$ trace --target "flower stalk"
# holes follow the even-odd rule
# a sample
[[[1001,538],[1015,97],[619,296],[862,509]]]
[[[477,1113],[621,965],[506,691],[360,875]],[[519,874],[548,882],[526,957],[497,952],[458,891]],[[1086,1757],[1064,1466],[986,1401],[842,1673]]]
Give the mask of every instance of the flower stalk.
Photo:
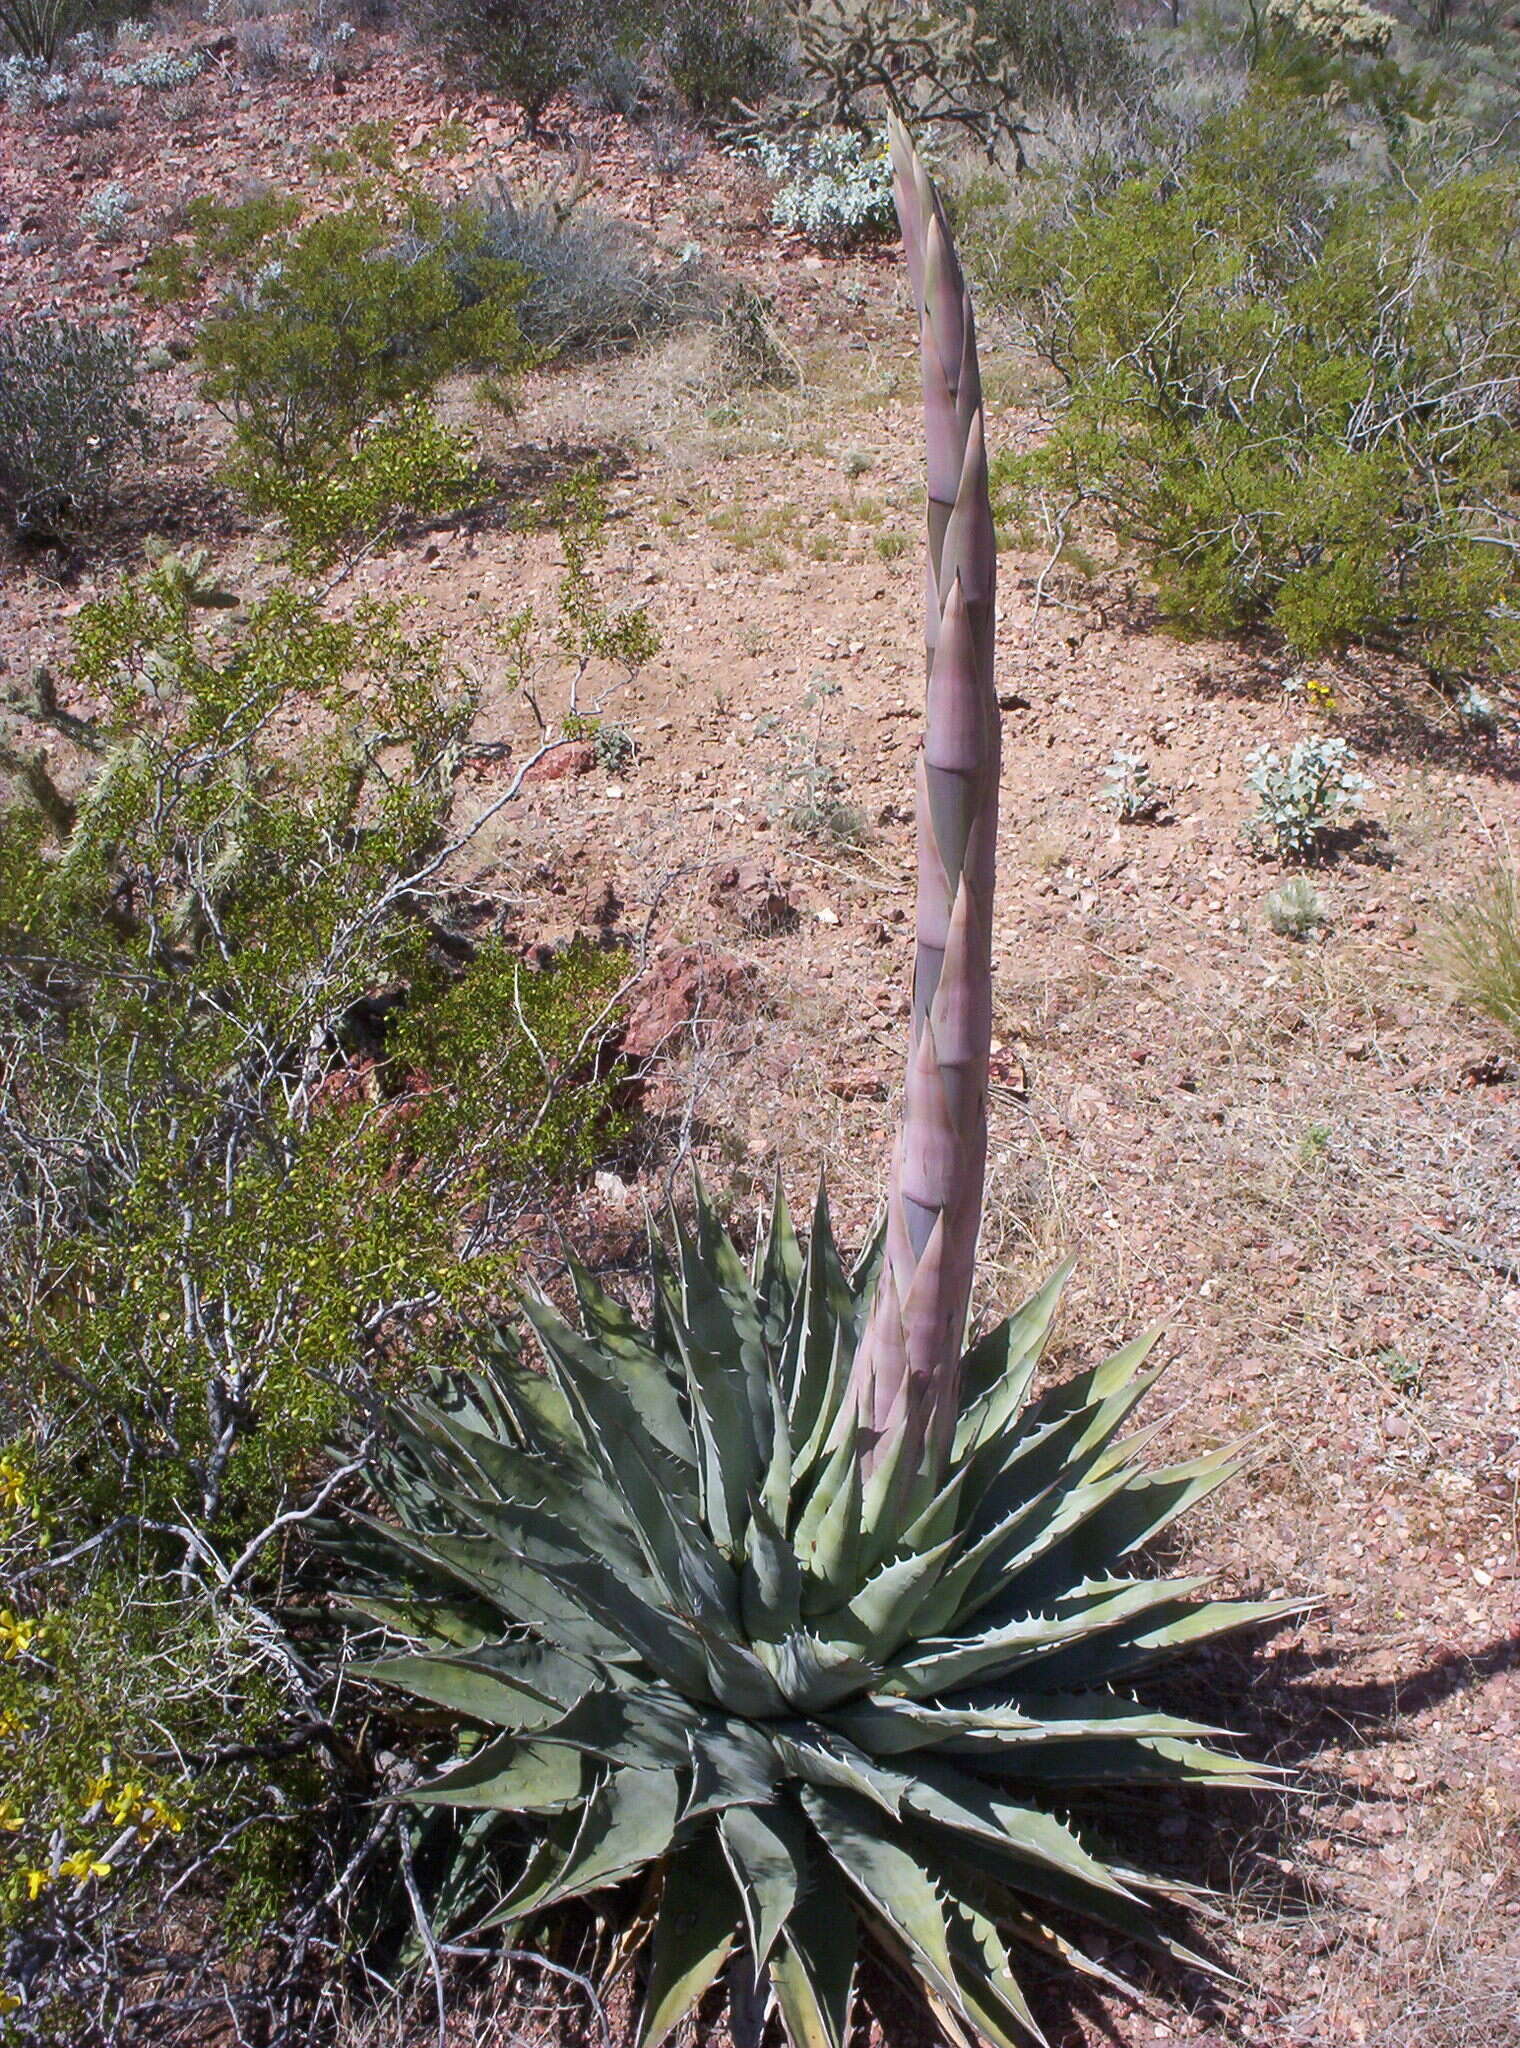
[[[913,1003],[903,1111],[890,1174],[883,1263],[854,1366],[855,1409],[868,1473],[891,1453],[896,1470],[934,1480],[942,1473],[953,1434],[985,1179],[987,1073],[991,1026],[991,934],[1000,761],[1000,731],[993,671],[996,559],[973,311],[944,208],[901,122],[891,127],[894,193],[920,325],[928,491],[925,735],[916,770],[918,881]]]

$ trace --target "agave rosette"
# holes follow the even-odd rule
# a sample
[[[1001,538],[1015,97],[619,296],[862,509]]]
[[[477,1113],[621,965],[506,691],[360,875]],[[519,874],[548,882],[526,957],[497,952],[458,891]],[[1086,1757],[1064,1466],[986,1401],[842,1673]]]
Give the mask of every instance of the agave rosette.
[[[374,1478],[395,1519],[361,1518],[342,1543],[367,1584],[355,1605],[411,1641],[407,1652],[363,1666],[371,1677],[462,1718],[479,1733],[463,1757],[412,1796],[473,1814],[440,1912],[514,1926],[565,1902],[642,1875],[657,1880],[639,2040],[655,2044],[733,1961],[773,1996],[794,2048],[842,2048],[862,1937],[910,1967],[943,2018],[999,2043],[1039,2036],[1013,1961],[1026,1948],[1105,1975],[1073,1932],[1084,1919],[1111,1936],[1172,1946],[1156,1913],[1179,1889],[1107,1859],[1063,1814],[1094,1788],[1188,1781],[1250,1787],[1260,1775],[1211,1741],[1220,1732],[1144,1705],[1129,1687],[1175,1651],[1283,1612],[1286,1604],[1212,1600],[1200,1579],[1148,1576],[1138,1553],[1237,1466],[1228,1450],[1154,1470],[1142,1461],[1154,1428],[1123,1432],[1154,1377],[1150,1336],[1039,1394],[1031,1387],[1066,1270],[964,1356],[961,1411],[941,1484],[921,1473],[902,1484],[890,1456],[864,1476],[849,1378],[881,1252],[848,1271],[835,1248],[822,1195],[804,1248],[780,1194],[749,1265],[698,1191],[695,1223],[655,1256],[655,1305],[648,1329],[579,1268],[580,1329],[538,1297],[524,1303],[544,1371],[504,1332],[478,1368],[392,1407]],[[479,1902],[494,1836],[521,1864],[499,1895]]]

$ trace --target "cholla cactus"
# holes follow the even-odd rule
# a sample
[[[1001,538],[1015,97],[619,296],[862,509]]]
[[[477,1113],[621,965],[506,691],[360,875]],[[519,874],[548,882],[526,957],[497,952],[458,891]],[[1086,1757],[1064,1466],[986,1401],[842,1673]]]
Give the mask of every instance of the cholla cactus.
[[[1396,24],[1390,16],[1364,4],[1362,0],[1267,0],[1266,17],[1271,26],[1308,39],[1332,54],[1358,54],[1381,55],[1388,49]]]
[[[900,123],[891,130],[896,197],[920,324],[928,467],[927,668],[926,736],[917,771],[918,856],[917,952],[903,1117],[888,1192],[885,1260],[854,1370],[859,1418],[868,1434],[868,1469],[891,1453],[902,1474],[932,1484],[953,1430],[983,1191],[986,1147],[986,1081],[991,1022],[991,926],[1001,735],[993,678],[996,544],[988,491],[981,392],[972,308],[942,206]]]

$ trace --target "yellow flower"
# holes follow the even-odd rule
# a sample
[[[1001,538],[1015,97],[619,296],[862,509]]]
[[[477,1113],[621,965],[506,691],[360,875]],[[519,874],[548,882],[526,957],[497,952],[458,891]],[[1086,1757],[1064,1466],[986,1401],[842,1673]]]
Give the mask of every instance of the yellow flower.
[[[138,1819],[139,1837],[144,1840],[151,1839],[152,1835],[164,1829],[176,1835],[183,1831],[184,1822],[182,1816],[159,1798],[155,1797],[146,1802]]]
[[[73,1878],[81,1888],[93,1878],[100,1879],[110,1875],[112,1866],[107,1862],[92,1858],[87,1851],[78,1853],[61,1861],[59,1867],[59,1875]]]
[[[10,1609],[0,1609],[0,1655],[7,1661],[13,1661],[27,1650],[38,1631],[38,1624],[34,1621],[19,1620]]]
[[[0,2015],[6,2015],[20,2009],[23,2003],[22,1999],[16,1994],[0,1987]]]
[[[39,1896],[52,1882],[51,1872],[33,1867],[25,1873],[28,1900],[34,1902]]]
[[[113,1825],[120,1826],[132,1819],[144,1800],[143,1788],[135,1781],[129,1781],[107,1802],[106,1813]]]
[[[0,1741],[10,1741],[24,1732],[26,1724],[21,1717],[10,1711],[0,1711]]]
[[[1332,714],[1337,708],[1337,702],[1332,685],[1327,679],[1317,676],[1307,676],[1304,682],[1305,693],[1313,708]]]
[[[0,1831],[17,1832],[24,1826],[24,1817],[19,1813],[12,1800],[0,1801]]]
[[[21,1511],[26,1505],[26,1475],[23,1467],[10,1455],[0,1456],[0,1511],[9,1514]]]

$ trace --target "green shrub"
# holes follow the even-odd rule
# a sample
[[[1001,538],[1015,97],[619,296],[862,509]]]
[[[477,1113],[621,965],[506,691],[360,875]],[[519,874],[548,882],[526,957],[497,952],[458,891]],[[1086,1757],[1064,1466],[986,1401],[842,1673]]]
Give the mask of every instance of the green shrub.
[[[440,931],[439,868],[477,827],[454,812],[476,704],[431,639],[403,634],[395,609],[363,605],[341,623],[288,587],[242,610],[204,580],[204,563],[170,559],[81,612],[70,681],[103,715],[72,718],[45,687],[37,705],[81,747],[90,772],[79,795],[49,759],[32,764],[42,806],[14,803],[0,820],[0,1258],[8,1277],[0,1329],[0,1826],[15,1836],[12,1873],[0,1883],[0,1945],[28,1989],[27,2022],[56,2009],[58,2041],[125,2042],[125,2007],[154,1986],[128,1960],[184,1872],[257,1947],[300,1897],[311,1910],[369,1820],[333,1809],[335,1761],[317,1768],[331,1702],[288,1630],[302,1522],[331,1473],[321,1451],[356,1401],[449,1361],[462,1324],[490,1311],[514,1262],[514,1223],[523,1205],[589,1165],[620,1128],[604,1044],[617,1012],[624,956],[579,944],[531,972],[500,942]],[[579,608],[556,616],[563,656],[590,659],[618,617],[598,605],[585,542]]]
[[[1515,487],[1520,419],[1520,176],[1510,167],[1460,169],[1444,177],[1415,170],[1370,189],[1347,179],[1345,142],[1324,113],[1258,89],[1236,110],[1208,122],[1181,166],[1083,176],[1080,197],[1014,229],[998,264],[1001,282],[1067,386],[1067,405],[1049,442],[1032,458],[998,465],[1004,502],[1034,484],[1098,506],[1150,556],[1164,609],[1175,621],[1208,632],[1267,624],[1305,655],[1361,639],[1402,646],[1441,674],[1513,663],[1520,654],[1520,559]]]
[[[452,227],[452,253],[469,259],[471,290],[467,297],[441,244],[439,210],[404,194],[398,219],[376,196],[360,193],[342,210],[296,227],[289,202],[266,196],[243,208],[202,203],[192,211],[194,251],[165,257],[146,279],[150,296],[182,293],[212,268],[230,268],[232,281],[198,333],[204,393],[233,423],[236,447],[229,473],[253,509],[285,519],[298,560],[316,565],[382,537],[405,516],[436,514],[470,501],[481,490],[463,436],[434,419],[427,402],[444,377],[470,366],[511,371],[527,354],[515,310],[520,287],[517,271],[470,241],[471,221],[457,216]]]
[[[600,5],[594,0],[426,0],[422,17],[431,40],[481,88],[505,95],[518,104],[529,133],[537,133],[551,101],[572,89],[589,71],[598,55],[619,43],[631,10],[619,0]]]
[[[140,359],[135,338],[128,327],[39,316],[11,321],[0,327],[0,521],[14,535],[51,534],[96,518],[108,502],[116,471],[130,451],[142,448],[148,417],[135,399]]]
[[[665,0],[659,11],[656,46],[665,77],[688,111],[701,122],[721,122],[732,118],[742,108],[752,108],[788,83],[791,76],[788,23],[784,9],[770,0]]]

